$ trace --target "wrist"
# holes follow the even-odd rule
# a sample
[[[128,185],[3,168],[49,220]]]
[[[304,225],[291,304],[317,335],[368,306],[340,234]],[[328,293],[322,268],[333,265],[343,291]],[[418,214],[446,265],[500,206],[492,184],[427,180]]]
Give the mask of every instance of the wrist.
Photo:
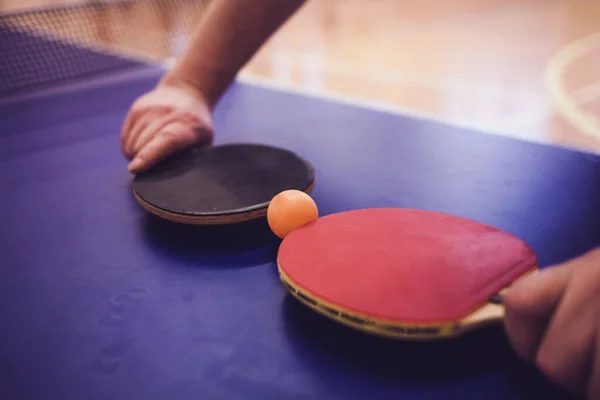
[[[212,69],[199,66],[189,67],[182,63],[177,65],[166,73],[158,84],[165,85],[173,87],[177,87],[188,91],[193,95],[200,98],[212,110],[223,93],[235,78],[236,72],[230,73],[224,69]]]

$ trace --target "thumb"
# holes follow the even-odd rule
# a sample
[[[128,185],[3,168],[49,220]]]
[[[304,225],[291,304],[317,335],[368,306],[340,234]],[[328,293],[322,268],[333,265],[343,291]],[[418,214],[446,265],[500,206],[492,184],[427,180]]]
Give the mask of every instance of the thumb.
[[[543,269],[515,283],[506,293],[504,304],[506,310],[504,323],[507,334],[514,349],[519,356],[528,361],[534,361],[540,343],[545,333],[548,324],[554,312],[560,301],[570,275],[570,268],[567,264]]]

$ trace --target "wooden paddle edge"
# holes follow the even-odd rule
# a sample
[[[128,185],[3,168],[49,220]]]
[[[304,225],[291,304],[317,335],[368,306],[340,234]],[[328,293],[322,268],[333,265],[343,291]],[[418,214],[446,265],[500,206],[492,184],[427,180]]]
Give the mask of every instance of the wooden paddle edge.
[[[500,324],[503,323],[505,314],[505,308],[503,302],[503,298],[510,287],[509,286],[501,290],[497,295],[498,302],[489,302],[475,309],[462,319],[456,328],[457,334],[461,334],[470,331],[483,328],[490,325]],[[512,285],[519,281],[539,272],[539,266],[535,265],[523,274],[510,285]]]
[[[170,212],[155,206],[147,202],[139,196],[135,190],[132,191],[135,199],[140,204],[142,208],[158,217],[172,222],[191,225],[223,225],[239,223],[261,218],[266,216],[269,203],[264,207],[247,211],[236,212],[228,214],[210,215],[196,216]],[[311,194],[315,186],[314,179],[311,184],[302,191],[307,194]]]

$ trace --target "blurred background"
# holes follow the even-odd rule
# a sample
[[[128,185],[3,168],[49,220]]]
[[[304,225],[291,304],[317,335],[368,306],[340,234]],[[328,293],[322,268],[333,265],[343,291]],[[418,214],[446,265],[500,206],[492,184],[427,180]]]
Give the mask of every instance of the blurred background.
[[[273,85],[318,96],[329,96],[390,111],[416,115],[487,132],[560,145],[600,153],[600,0],[309,0],[305,6],[268,42],[242,71],[240,78],[260,84]],[[11,17],[11,23],[43,30],[47,33],[170,65],[185,48],[188,39],[212,0],[141,0],[133,1],[95,0],[0,0],[0,12]],[[53,12],[41,14],[13,13],[50,6]],[[86,7],[72,6],[84,3]]]

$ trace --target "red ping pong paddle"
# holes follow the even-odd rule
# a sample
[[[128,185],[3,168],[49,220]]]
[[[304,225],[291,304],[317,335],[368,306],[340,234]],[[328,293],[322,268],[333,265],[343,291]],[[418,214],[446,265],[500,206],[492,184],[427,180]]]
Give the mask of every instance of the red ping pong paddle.
[[[431,339],[456,336],[476,327],[503,320],[502,292],[516,280],[537,269],[537,259],[532,249],[521,240],[505,232],[471,220],[436,212],[396,208],[377,208],[343,212],[322,217],[290,232],[282,241],[278,254],[278,266],[281,279],[291,294],[310,308],[340,323],[367,332],[394,338]]]

